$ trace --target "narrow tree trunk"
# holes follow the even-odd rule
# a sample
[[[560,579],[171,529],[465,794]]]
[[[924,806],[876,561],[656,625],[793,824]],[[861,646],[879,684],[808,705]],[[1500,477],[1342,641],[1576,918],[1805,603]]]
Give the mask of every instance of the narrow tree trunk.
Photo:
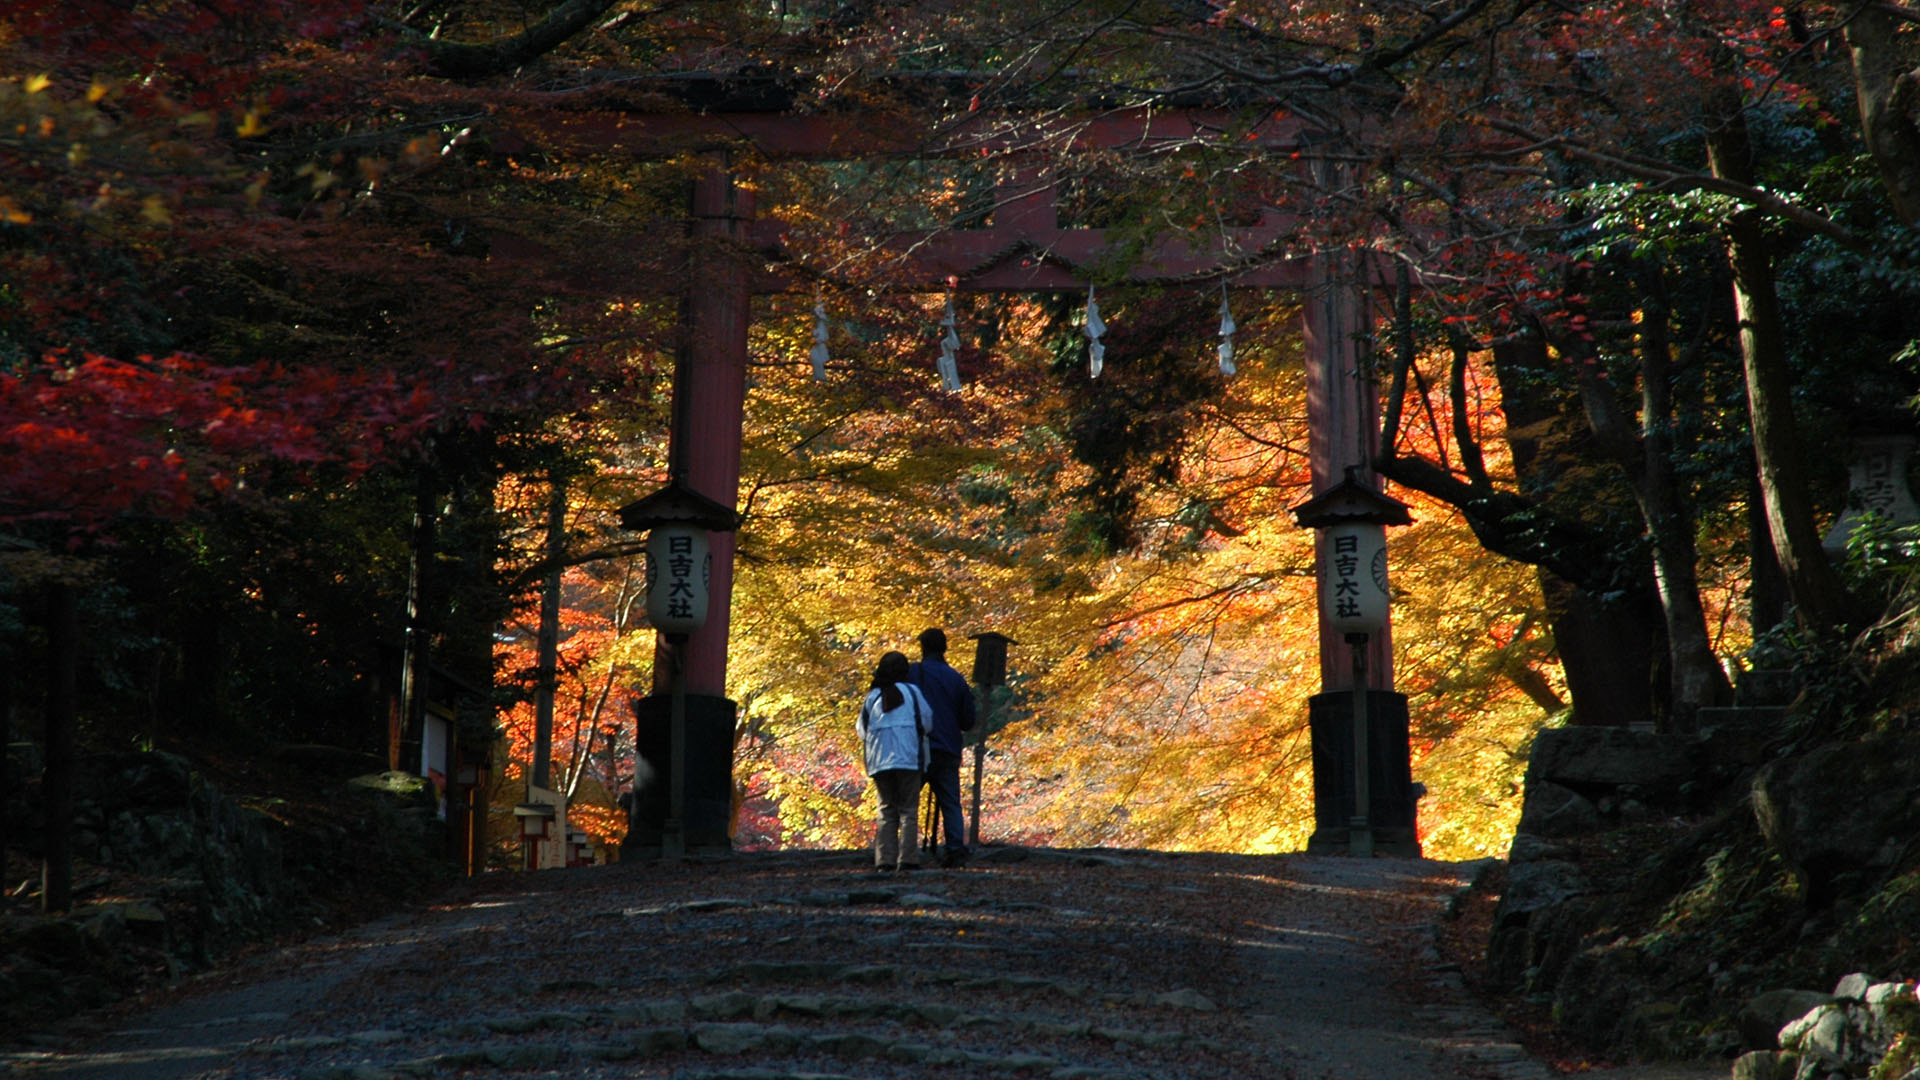
[[[410,545],[410,567],[401,692],[403,723],[402,739],[423,740],[429,690],[432,605],[429,596],[433,583],[433,568],[438,546],[437,526],[439,490],[435,466],[424,462],[416,482],[414,515]]]
[[[538,788],[551,788],[551,753],[557,681],[557,652],[562,594],[562,558],[565,547],[566,488],[563,481],[556,476],[552,482],[547,516],[546,555],[550,565],[543,584],[537,647],[537,674],[535,726],[531,783]]]
[[[1798,620],[1811,631],[1824,632],[1847,623],[1851,604],[1844,584],[1822,551],[1791,405],[1792,379],[1783,342],[1783,327],[1772,262],[1760,220],[1752,211],[1735,214],[1728,227],[1728,245],[1755,458],[1768,528]],[[1713,175],[1743,183],[1753,183],[1749,143],[1743,115],[1735,107],[1721,124],[1709,128],[1706,145]]]
[[[435,666],[459,678],[451,703],[455,719],[448,733],[450,756],[457,756],[463,733],[470,735],[493,728],[492,688],[495,638],[506,611],[505,592],[499,576],[499,554],[503,547],[497,496],[500,466],[496,438],[489,432],[440,443],[435,464],[445,490],[444,521],[436,535],[438,572],[434,575],[427,626],[432,628]],[[457,858],[468,858],[464,850],[455,850]],[[447,790],[456,791],[451,774]],[[484,834],[484,820],[475,831]]]
[[[45,851],[42,880],[42,911],[48,913],[63,913],[71,909],[73,784],[76,766],[77,690],[78,657],[80,644],[76,594],[72,585],[58,581],[48,587],[48,609],[49,685],[46,700],[42,791]]]
[[[1750,570],[1750,584],[1748,594],[1748,614],[1750,627],[1757,634],[1776,627],[1786,618],[1788,601],[1785,581],[1772,542],[1756,468],[1749,480],[1745,512],[1748,534],[1748,550]]]
[[[1635,490],[1654,545],[1654,573],[1668,633],[1672,703],[1670,723],[1681,731],[1692,731],[1698,709],[1724,703],[1731,697],[1731,685],[1712,647],[1698,580],[1694,520],[1675,470],[1674,411],[1672,398],[1671,345],[1666,332],[1668,311],[1657,269],[1651,273],[1643,306],[1641,353],[1641,462]]]
[[[14,768],[12,751],[15,690],[14,672],[19,668],[17,655],[10,650],[0,652],[0,867],[4,867],[7,853],[12,846],[15,827],[11,810],[15,788],[23,783],[25,777],[17,776]]]
[[[1568,336],[1557,343],[1574,368],[1588,424],[1601,456],[1622,468],[1651,542],[1651,566],[1661,616],[1667,632],[1668,728],[1688,731],[1699,708],[1722,702],[1731,694],[1727,678],[1711,648],[1698,582],[1692,516],[1673,465],[1671,361],[1664,290],[1656,275],[1638,301],[1644,313],[1638,338],[1640,403],[1637,423],[1613,384],[1603,377],[1596,348],[1587,340]],[[1568,294],[1585,293],[1587,284],[1576,271],[1566,282]]]

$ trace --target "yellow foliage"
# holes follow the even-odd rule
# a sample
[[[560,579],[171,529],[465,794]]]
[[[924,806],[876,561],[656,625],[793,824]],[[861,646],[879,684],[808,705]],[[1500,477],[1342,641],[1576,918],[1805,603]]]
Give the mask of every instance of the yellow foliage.
[[[968,670],[966,635],[992,629],[1017,639],[1011,658],[1016,723],[992,740],[983,782],[983,836],[993,840],[1247,851],[1299,850],[1314,827],[1306,698],[1321,690],[1310,537],[1285,511],[1307,496],[1297,418],[1306,412],[1290,307],[1266,311],[1267,336],[1243,335],[1241,376],[1220,386],[1212,417],[1196,418],[1179,479],[1143,491],[1143,519],[1156,522],[1138,551],[1109,554],[1076,539],[1071,490],[1084,474],[1047,420],[1052,402],[1037,314],[1027,305],[1001,304],[998,378],[911,406],[882,395],[866,376],[815,383],[808,376],[809,315],[797,304],[763,318],[743,488],[751,513],[737,572],[730,687],[751,733],[738,765],[749,786],[777,802],[783,844],[849,846],[870,835],[864,780],[850,764],[852,712],[881,651],[917,654],[912,639],[927,624],[948,628],[955,667]],[[1429,854],[1458,858],[1503,850],[1516,808],[1517,753],[1548,714],[1513,686],[1507,663],[1556,679],[1531,570],[1486,554],[1447,507],[1414,500],[1419,525],[1394,537],[1399,686],[1412,700],[1416,779],[1429,788],[1422,821]],[[883,365],[933,381],[931,334],[908,335],[937,324],[939,297],[925,297],[915,309],[871,315],[906,323],[893,333],[833,343],[836,361],[867,372]],[[1209,502],[1229,532],[1182,520],[1182,509]]]

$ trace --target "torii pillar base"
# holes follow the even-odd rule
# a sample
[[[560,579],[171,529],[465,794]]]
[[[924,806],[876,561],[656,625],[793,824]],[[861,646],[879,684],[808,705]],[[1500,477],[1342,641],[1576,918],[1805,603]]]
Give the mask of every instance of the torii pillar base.
[[[1394,691],[1372,690],[1367,698],[1368,815],[1374,854],[1416,858],[1422,857],[1416,826],[1418,792],[1411,779],[1408,698]],[[1307,844],[1308,854],[1349,854],[1355,800],[1353,736],[1354,691],[1324,692],[1308,698],[1316,827]]]
[[[717,854],[731,851],[732,782],[731,767],[737,704],[726,697],[688,692],[685,699],[687,743],[685,761],[686,804],[682,830],[686,855]],[[662,838],[670,811],[671,729],[672,695],[656,694],[636,702],[636,772],[629,828],[621,847],[622,861],[659,859],[663,856]]]

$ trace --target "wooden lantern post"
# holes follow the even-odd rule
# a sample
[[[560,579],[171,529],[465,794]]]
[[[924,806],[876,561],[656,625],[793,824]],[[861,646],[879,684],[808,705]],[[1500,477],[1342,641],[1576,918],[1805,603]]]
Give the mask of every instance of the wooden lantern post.
[[[1346,802],[1347,853],[1359,858],[1375,854],[1375,829],[1383,824],[1412,833],[1412,815],[1389,811],[1390,823],[1374,820],[1371,776],[1377,759],[1384,759],[1383,774],[1398,780],[1410,753],[1403,738],[1398,746],[1372,746],[1370,700],[1376,692],[1371,688],[1367,660],[1370,639],[1381,634],[1390,623],[1385,526],[1411,524],[1407,506],[1364,483],[1355,467],[1342,482],[1292,509],[1298,525],[1322,530],[1319,547],[1323,557],[1318,583],[1321,625],[1342,636],[1351,650],[1352,680],[1350,716],[1351,800],[1320,798],[1338,785],[1337,771],[1322,764],[1335,758],[1315,732],[1316,838],[1337,830],[1322,810],[1327,804]],[[1395,807],[1412,803],[1395,790],[1390,801]],[[1403,841],[1388,846],[1404,855]],[[1404,698],[1400,698],[1399,719],[1404,724]]]
[[[968,636],[977,642],[971,681],[978,687],[980,703],[977,736],[973,745],[971,809],[968,819],[968,844],[976,847],[980,842],[980,811],[986,738],[996,730],[991,724],[991,702],[994,688],[1005,684],[1008,646],[1018,642],[998,632],[989,631]]]
[[[646,581],[649,619],[666,644],[664,652],[672,666],[668,756],[669,787],[666,813],[659,832],[656,854],[661,858],[679,858],[687,853],[687,641],[707,620],[712,571],[710,532],[731,533],[738,525],[738,513],[688,487],[681,476],[675,474],[666,486],[619,511],[624,529],[648,532]],[[636,780],[633,814],[636,821],[640,814],[639,784]],[[630,821],[629,842],[637,832]]]

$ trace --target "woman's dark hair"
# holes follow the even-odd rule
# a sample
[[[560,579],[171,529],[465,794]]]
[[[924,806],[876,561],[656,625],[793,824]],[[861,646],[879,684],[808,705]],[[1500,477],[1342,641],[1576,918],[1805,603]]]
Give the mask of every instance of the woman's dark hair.
[[[871,687],[881,689],[883,711],[891,710],[899,707],[906,698],[897,684],[907,681],[909,674],[909,663],[905,655],[896,651],[889,651],[882,656],[875,670]]]

